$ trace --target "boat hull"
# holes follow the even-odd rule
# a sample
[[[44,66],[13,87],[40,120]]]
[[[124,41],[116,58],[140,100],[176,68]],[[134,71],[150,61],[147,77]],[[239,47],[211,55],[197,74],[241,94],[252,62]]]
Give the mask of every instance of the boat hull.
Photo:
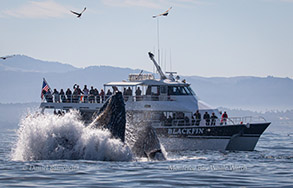
[[[250,151],[254,150],[260,136],[271,123],[253,123],[244,125],[242,124],[235,125],[215,126],[200,126],[202,127],[189,126],[179,127],[181,126],[173,127],[157,127],[156,130],[160,140],[166,151],[198,150],[221,150],[244,151]]]

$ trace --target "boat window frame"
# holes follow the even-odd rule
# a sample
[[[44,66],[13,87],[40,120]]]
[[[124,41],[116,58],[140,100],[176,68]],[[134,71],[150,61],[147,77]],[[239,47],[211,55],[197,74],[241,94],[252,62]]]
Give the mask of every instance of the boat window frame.
[[[190,86],[182,85],[172,85],[168,86],[168,95],[183,96],[190,96],[188,95],[192,96],[193,94],[194,93],[187,88]]]

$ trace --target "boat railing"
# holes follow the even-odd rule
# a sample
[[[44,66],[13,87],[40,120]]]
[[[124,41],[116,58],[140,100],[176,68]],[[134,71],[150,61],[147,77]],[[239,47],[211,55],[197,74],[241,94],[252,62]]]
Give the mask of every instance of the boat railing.
[[[47,103],[103,103],[111,95],[102,96],[104,95],[99,96],[87,95],[58,95],[45,95],[45,96],[42,100],[42,102]]]
[[[267,122],[265,118],[261,116],[245,116],[243,117],[235,117],[227,118],[234,124],[240,124],[255,123]]]
[[[147,120],[152,123],[153,126],[158,127],[170,127],[175,126],[173,127],[182,126],[224,126],[239,125],[243,124],[244,125],[248,125],[251,123],[257,123],[266,122],[265,118],[260,116],[255,117],[253,116],[246,116],[244,117],[239,117],[223,118],[215,119],[214,121],[210,120],[211,121],[207,122],[203,119],[201,119],[198,123],[196,120],[192,119],[193,120],[185,119],[177,119],[161,121],[159,120]]]
[[[102,103],[110,97],[110,95],[104,95],[99,96],[87,95],[88,96],[82,95],[68,95],[70,96],[62,95],[57,96],[51,95],[45,95],[45,96],[42,101],[42,102],[53,103]],[[125,102],[132,101],[130,102],[147,101],[174,101],[174,99],[171,99],[170,96],[160,95],[145,95],[133,96],[123,95],[124,99]]]

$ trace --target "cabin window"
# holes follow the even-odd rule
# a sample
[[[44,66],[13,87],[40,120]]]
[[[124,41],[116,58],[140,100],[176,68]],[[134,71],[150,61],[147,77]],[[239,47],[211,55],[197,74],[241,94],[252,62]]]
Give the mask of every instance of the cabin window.
[[[192,95],[191,91],[186,87],[180,86],[169,86],[168,89],[168,95]]]
[[[192,96],[193,94],[195,96],[196,95],[193,90],[192,90],[190,86],[187,86],[187,88],[190,92]]]
[[[146,95],[159,95],[160,93],[160,87],[158,86],[148,86],[146,91]]]
[[[160,87],[161,89],[161,94],[167,94],[167,86],[162,86]]]
[[[182,95],[188,95],[188,94],[184,87],[180,87],[180,91]]]

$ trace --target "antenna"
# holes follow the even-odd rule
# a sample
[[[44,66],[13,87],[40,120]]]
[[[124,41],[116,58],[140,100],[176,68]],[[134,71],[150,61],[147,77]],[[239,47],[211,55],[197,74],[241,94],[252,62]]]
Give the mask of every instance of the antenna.
[[[159,16],[157,19],[157,33],[158,47],[158,62],[160,66],[160,46],[159,33]]]
[[[171,6],[169,9],[162,13],[157,15],[152,16],[152,17],[157,19],[157,38],[158,42],[157,40],[158,44],[158,62],[160,66],[160,45],[159,30],[159,17],[162,16],[166,16],[170,13],[169,12],[172,8]]]
[[[150,52],[148,52],[150,58],[153,62],[156,68],[160,75],[160,79],[162,80],[167,79],[167,78],[161,69],[161,68],[157,63],[154,58],[154,55]]]

